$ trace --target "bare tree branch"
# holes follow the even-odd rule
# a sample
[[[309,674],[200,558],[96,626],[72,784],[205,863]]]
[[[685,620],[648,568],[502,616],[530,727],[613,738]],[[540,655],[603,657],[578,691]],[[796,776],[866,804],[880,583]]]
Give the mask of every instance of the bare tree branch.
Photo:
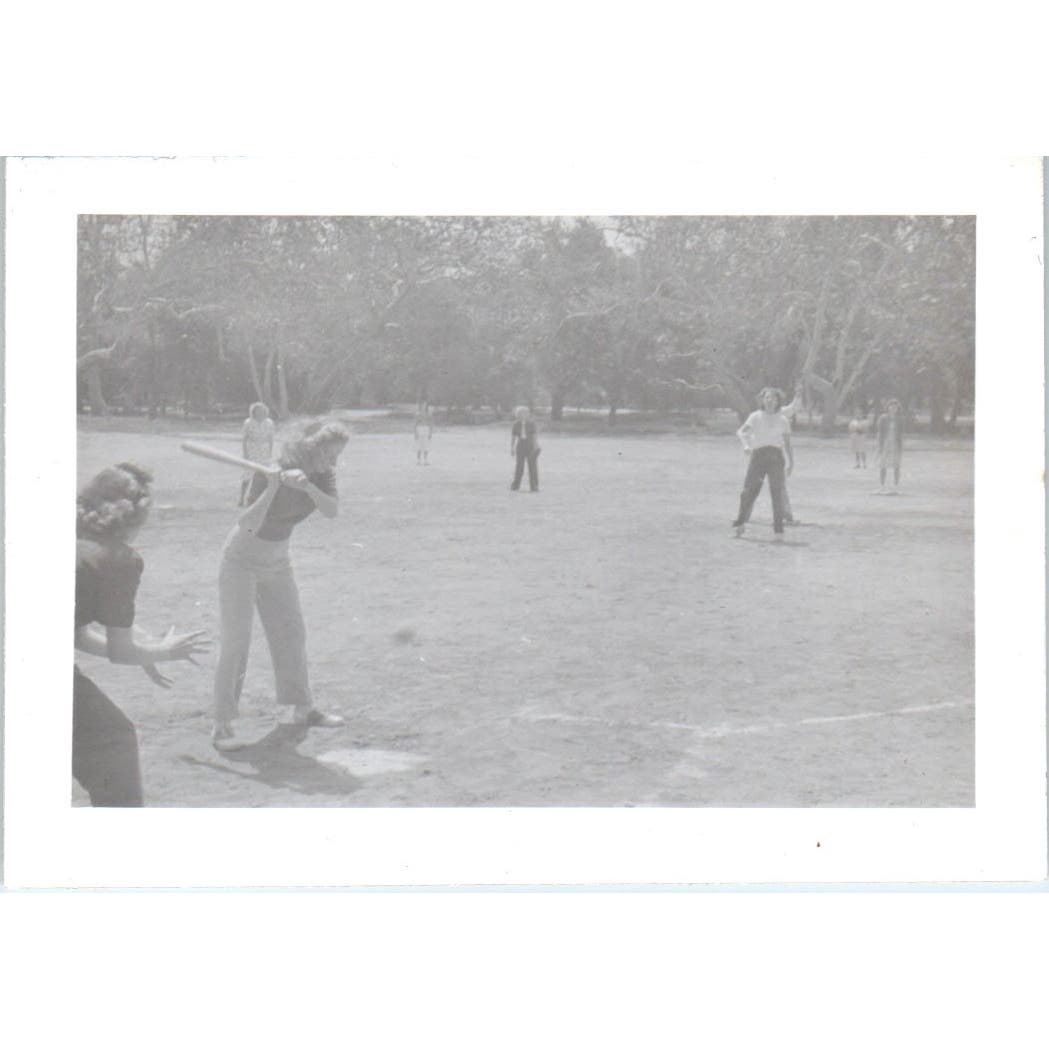
[[[644,377],[657,385],[676,387],[682,387],[694,392],[705,392],[717,390],[723,391],[724,387],[722,383],[700,384],[694,383],[682,378],[666,379],[658,377],[650,378]]]
[[[92,367],[96,367],[103,363],[110,361],[114,352],[118,345],[119,340],[107,347],[99,348],[88,352],[77,359],[77,368],[78,372]]]

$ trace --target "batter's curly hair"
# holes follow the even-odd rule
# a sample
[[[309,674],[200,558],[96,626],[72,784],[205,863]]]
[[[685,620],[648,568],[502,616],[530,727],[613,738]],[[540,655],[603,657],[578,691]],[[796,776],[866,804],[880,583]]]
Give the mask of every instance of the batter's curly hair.
[[[314,454],[318,449],[330,445],[337,445],[340,453],[349,439],[349,430],[337,420],[321,418],[302,424],[289,432],[283,439],[279,462],[283,469],[301,469],[309,473],[313,467]]]
[[[122,539],[136,530],[146,519],[152,502],[151,485],[153,478],[150,471],[135,463],[123,462],[103,470],[84,486],[77,495],[77,537],[103,540]]]

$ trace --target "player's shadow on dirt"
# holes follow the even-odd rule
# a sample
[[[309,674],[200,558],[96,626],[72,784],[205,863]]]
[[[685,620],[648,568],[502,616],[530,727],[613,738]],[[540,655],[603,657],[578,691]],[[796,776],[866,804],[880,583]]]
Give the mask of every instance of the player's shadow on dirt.
[[[306,729],[280,725],[256,742],[222,754],[224,761],[250,766],[253,771],[243,771],[217,761],[202,760],[189,755],[181,755],[185,763],[204,767],[276,788],[283,788],[306,794],[351,795],[361,787],[361,781],[350,774],[334,769],[311,757],[298,752],[297,746],[306,739]]]

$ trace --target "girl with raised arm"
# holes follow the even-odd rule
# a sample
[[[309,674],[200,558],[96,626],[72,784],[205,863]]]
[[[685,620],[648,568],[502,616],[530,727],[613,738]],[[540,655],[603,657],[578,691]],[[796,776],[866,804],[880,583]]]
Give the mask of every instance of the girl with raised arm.
[[[790,440],[790,421],[779,411],[783,396],[778,389],[767,387],[759,395],[760,409],[752,413],[737,431],[737,435],[748,458],[747,468],[737,516],[733,523],[736,537],[742,536],[765,477],[768,477],[773,509],[775,541],[782,541],[784,529],[784,498],[785,476],[789,475],[793,467],[793,456]]]

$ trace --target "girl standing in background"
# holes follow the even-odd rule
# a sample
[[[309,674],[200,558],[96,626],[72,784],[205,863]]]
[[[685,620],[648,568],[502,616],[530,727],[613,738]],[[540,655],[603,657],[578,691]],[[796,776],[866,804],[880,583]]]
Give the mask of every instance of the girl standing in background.
[[[242,434],[242,458],[268,466],[272,462],[275,428],[273,421],[270,417],[268,408],[261,401],[251,405],[249,416],[244,422]],[[247,493],[255,472],[250,470],[246,470],[242,481],[238,506],[244,506]]]

